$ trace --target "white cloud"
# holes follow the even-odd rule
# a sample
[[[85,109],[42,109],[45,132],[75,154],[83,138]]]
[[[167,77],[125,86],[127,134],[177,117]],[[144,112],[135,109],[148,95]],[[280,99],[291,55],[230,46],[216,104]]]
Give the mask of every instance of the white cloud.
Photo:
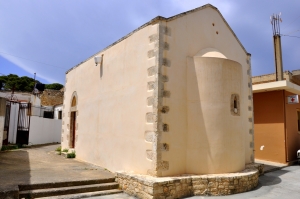
[[[26,71],[31,74],[37,73],[39,77],[48,81],[49,83],[60,82],[58,79],[51,78],[51,76],[44,75],[44,71],[43,70],[39,70],[38,67],[29,67],[27,61],[22,61],[18,58],[3,54],[1,54],[2,57],[8,60],[12,63],[18,66]]]

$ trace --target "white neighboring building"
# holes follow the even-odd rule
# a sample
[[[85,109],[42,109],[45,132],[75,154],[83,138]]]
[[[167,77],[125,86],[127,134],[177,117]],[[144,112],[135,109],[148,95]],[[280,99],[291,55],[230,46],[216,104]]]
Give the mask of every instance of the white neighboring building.
[[[17,138],[18,132],[23,129],[18,126],[25,124],[18,124],[19,119],[19,115],[23,111],[19,111],[21,106],[27,106],[28,103],[30,103],[30,117],[28,109],[25,109],[23,115],[26,119],[25,123],[28,124],[29,129],[28,136],[26,139],[29,145],[43,144],[50,143],[60,143],[61,135],[61,128],[62,122],[58,118],[54,119],[53,116],[55,113],[55,108],[58,116],[58,110],[61,110],[61,105],[53,107],[52,106],[44,107],[41,106],[41,99],[35,95],[28,93],[21,93],[15,92],[16,99],[19,100],[15,103],[11,103],[9,108],[10,114],[8,132],[6,131],[0,132],[1,134],[0,140],[4,140],[8,137],[7,143],[15,143],[19,142]],[[0,92],[0,98],[4,101],[6,108],[6,99],[11,93],[5,92]],[[0,128],[3,130],[1,127],[1,115],[0,118]]]
[[[56,105],[52,108],[54,108],[54,119],[58,119],[61,120],[62,118],[62,114],[63,104],[59,104],[61,105]]]

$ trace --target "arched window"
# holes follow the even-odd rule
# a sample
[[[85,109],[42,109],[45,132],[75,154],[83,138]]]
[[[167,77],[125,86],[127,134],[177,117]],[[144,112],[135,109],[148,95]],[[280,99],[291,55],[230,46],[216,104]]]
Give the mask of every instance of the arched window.
[[[237,113],[238,106],[237,105],[237,97],[235,95],[234,100],[234,112]]]
[[[70,99],[71,99],[70,102],[71,111],[73,111],[77,110],[78,100],[77,92],[75,91],[74,91]]]
[[[73,96],[72,102],[71,103],[71,107],[77,106],[76,105],[76,96]]]
[[[231,110],[231,114],[235,116],[239,116],[240,114],[240,108],[239,95],[237,94],[232,94],[231,97],[231,104],[230,106]]]

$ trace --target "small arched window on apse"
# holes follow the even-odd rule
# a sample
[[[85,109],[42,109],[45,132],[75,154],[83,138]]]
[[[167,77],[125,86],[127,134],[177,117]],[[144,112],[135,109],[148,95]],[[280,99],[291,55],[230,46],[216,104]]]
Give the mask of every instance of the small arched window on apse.
[[[240,106],[239,95],[237,94],[232,94],[231,97],[231,103],[230,101],[231,105],[230,103],[231,114],[235,116],[239,116],[240,114]]]
[[[235,95],[234,100],[234,112],[237,113],[237,97]]]

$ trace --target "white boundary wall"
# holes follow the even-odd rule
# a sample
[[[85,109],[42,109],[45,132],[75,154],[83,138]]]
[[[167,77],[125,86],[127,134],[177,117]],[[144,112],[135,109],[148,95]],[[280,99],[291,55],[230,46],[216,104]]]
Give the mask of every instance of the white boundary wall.
[[[30,124],[29,141],[29,145],[43,144],[50,143],[58,142],[59,144],[61,141],[61,134],[62,120],[49,119],[40,117],[32,116],[31,115]]]
[[[17,131],[18,120],[19,108],[19,104],[17,103],[11,103],[10,117],[9,126],[8,142],[11,143],[16,143]]]
[[[3,138],[4,130],[5,114],[6,112],[6,99],[0,97],[0,150],[2,147]]]

